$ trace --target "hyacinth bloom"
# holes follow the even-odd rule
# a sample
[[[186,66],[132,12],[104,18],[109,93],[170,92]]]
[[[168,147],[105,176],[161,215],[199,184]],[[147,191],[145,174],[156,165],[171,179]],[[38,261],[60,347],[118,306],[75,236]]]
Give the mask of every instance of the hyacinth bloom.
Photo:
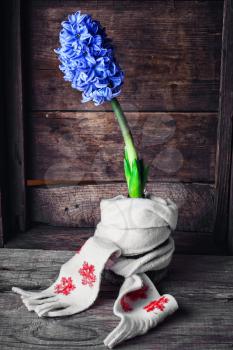
[[[92,19],[90,15],[84,14],[77,12],[69,16],[67,21],[62,22],[62,29],[60,33],[60,41],[61,47],[55,50],[59,57],[61,63],[60,68],[64,75],[64,79],[71,82],[71,86],[75,89],[82,91],[83,103],[92,100],[96,106],[106,101],[110,101],[115,97],[119,95],[121,91],[120,89],[124,79],[124,74],[114,58],[114,51],[110,41],[107,37],[104,29],[99,22]]]
[[[116,60],[114,54],[114,49],[110,39],[106,35],[105,30],[98,21],[92,19],[91,15],[83,14],[79,12],[69,15],[67,20],[63,22],[59,37],[61,46],[55,50],[61,63],[59,67],[64,74],[64,79],[70,82],[72,87],[82,92],[82,102],[93,101],[97,106],[105,102],[111,102],[112,107],[121,130],[125,145],[124,169],[130,197],[143,197],[143,193],[148,172],[148,167],[144,167],[143,162],[138,156],[126,118],[116,97],[121,93],[121,87],[124,81],[124,74]]]

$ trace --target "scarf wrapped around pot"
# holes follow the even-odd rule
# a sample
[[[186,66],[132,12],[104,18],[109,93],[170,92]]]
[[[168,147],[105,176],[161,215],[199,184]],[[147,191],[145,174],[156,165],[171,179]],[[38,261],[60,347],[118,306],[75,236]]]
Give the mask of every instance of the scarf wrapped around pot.
[[[144,272],[151,271],[160,271],[165,269],[171,261],[174,250],[174,242],[170,231],[175,229],[177,223],[178,213],[177,206],[169,199],[165,200],[161,198],[147,195],[147,198],[127,198],[121,195],[109,200],[102,200],[100,205],[101,213],[101,222],[97,225],[95,236],[110,240],[120,247],[121,251],[121,256],[114,259],[110,258],[106,267],[115,273],[125,278],[117,299],[114,304],[114,314],[121,319],[120,323],[107,337],[104,341],[105,345],[111,348],[122,341],[147,332],[150,328],[154,327],[166,317],[176,311],[178,307],[176,300],[170,295],[160,296],[154,285]]]
[[[87,240],[78,253],[62,266],[58,278],[47,290],[35,293],[13,287],[13,291],[21,295],[22,299],[28,310],[34,311],[40,316],[56,317],[74,314],[83,311],[91,306],[98,296],[103,269],[107,269],[125,278],[113,307],[114,314],[120,318],[118,326],[105,338],[104,343],[107,347],[111,348],[125,340],[145,333],[177,310],[178,305],[174,297],[168,294],[161,296],[150,279],[145,273],[151,271],[159,272],[165,270],[171,261],[174,250],[174,242],[171,236],[171,231],[175,229],[177,223],[178,211],[176,204],[169,199],[163,199],[149,194],[144,198],[128,198],[122,195],[106,200],[102,200],[100,204],[101,214],[101,220],[96,229],[94,236]]]

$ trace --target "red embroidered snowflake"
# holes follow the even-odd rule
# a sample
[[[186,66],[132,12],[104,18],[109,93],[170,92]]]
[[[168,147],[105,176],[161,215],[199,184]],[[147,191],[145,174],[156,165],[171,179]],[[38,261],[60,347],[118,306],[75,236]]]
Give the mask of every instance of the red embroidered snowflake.
[[[132,311],[133,310],[132,305],[129,304],[127,300],[135,301],[139,299],[146,299],[147,297],[146,291],[148,290],[148,285],[147,287],[146,285],[141,288],[137,290],[130,292],[126,294],[122,297],[120,302],[121,304],[122,309],[126,312]]]
[[[147,294],[146,293],[148,289],[148,287],[149,286],[145,285],[143,287],[137,290],[127,293],[126,295],[130,300],[135,301],[139,299],[145,299],[147,298]]]
[[[145,306],[144,309],[148,312],[153,311],[155,308],[161,310],[159,311],[163,311],[165,308],[165,304],[168,303],[169,299],[168,298],[163,296],[164,297],[159,298],[158,300],[154,300]]]
[[[125,296],[123,296],[120,301],[121,306],[124,312],[128,312],[133,310],[129,303],[126,301]]]
[[[94,265],[90,264],[89,266],[88,262],[85,261],[83,264],[82,268],[79,269],[79,274],[83,276],[82,280],[82,284],[85,285],[90,285],[88,286],[93,287],[93,285],[96,281],[96,275],[94,273],[95,269]]]
[[[72,291],[76,288],[75,285],[74,285],[71,277],[65,278],[67,277],[62,277],[60,283],[56,284],[54,288],[54,292],[57,294],[69,295],[71,292]]]

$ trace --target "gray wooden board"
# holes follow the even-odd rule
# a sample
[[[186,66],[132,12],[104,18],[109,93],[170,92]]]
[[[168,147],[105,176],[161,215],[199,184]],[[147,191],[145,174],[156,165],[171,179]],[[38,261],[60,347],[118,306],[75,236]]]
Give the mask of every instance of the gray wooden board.
[[[127,195],[127,188],[126,183],[105,183],[99,184],[73,186],[66,186],[32,187],[28,189],[28,197],[30,204],[30,218],[32,222],[44,223],[56,226],[79,227],[94,227],[100,221],[100,200],[104,198],[107,199],[122,194]],[[214,198],[215,190],[213,185],[196,183],[176,183],[161,182],[157,183],[148,183],[146,187],[149,193],[152,193],[159,197],[172,199],[177,205],[179,209],[179,215],[178,219],[177,230],[182,231],[212,232],[214,227],[215,218],[214,214]]]
[[[179,111],[217,111],[218,106],[220,58],[223,1],[153,1],[149,0],[119,1],[104,0],[94,1],[30,1],[25,19],[28,28],[26,40],[30,50],[26,59],[31,89],[28,95],[33,110],[100,110],[104,108],[112,110],[109,104],[95,108],[92,103],[81,103],[80,94],[64,81],[58,67],[59,63],[53,49],[58,47],[60,24],[68,14],[80,9],[84,13],[89,13],[106,27],[108,35],[113,39],[113,43],[116,47],[116,56],[125,72],[126,76],[123,92],[119,98],[124,110],[149,111],[153,110],[162,111],[168,110]]]
[[[220,242],[226,241],[227,232],[229,228],[228,225],[228,220],[231,227],[231,216],[229,219],[229,200],[230,198],[230,206],[233,197],[229,198],[230,190],[231,164],[232,160],[231,158],[232,146],[233,124],[232,122],[233,118],[233,73],[232,69],[233,51],[233,35],[232,31],[233,19],[233,0],[226,0],[224,3],[223,26],[222,45],[221,77],[220,91],[219,96],[219,117],[217,141],[216,188],[216,212],[215,235],[216,240]],[[231,237],[229,236],[228,244],[230,249],[232,250],[232,246]],[[220,229],[221,231],[221,235],[219,235]]]
[[[28,159],[27,166],[27,179],[37,179],[54,180],[62,183],[69,180],[79,182],[87,181],[96,182],[122,181],[124,177],[123,170],[123,143],[119,128],[112,112],[65,112],[56,111],[52,112],[33,112],[28,116],[27,125],[30,131],[28,135],[28,143],[30,147],[26,150]],[[134,138],[139,155],[150,168],[149,175],[149,181],[210,182],[214,182],[215,174],[217,130],[218,121],[217,113],[178,113],[144,112],[126,112],[126,116]]]
[[[4,102],[6,107],[4,113],[5,130],[4,132],[6,156],[7,161],[4,170],[6,173],[5,189],[7,198],[7,226],[6,231],[25,230],[26,226],[26,200],[25,185],[24,152],[24,112],[22,66],[21,30],[21,17],[20,19],[21,4],[19,0],[10,0],[5,3],[3,12],[9,15],[1,17],[4,22],[4,29],[7,33],[6,43],[6,47],[3,51],[5,60],[3,74],[4,72]]]
[[[71,256],[73,252],[55,251],[8,249],[1,249],[0,254],[0,342],[1,350],[12,350],[47,349],[51,350],[66,349],[105,349],[103,342],[104,337],[117,325],[118,319],[113,315],[112,308],[119,287],[103,282],[101,294],[92,308],[80,314],[60,319],[39,319],[36,314],[28,312],[22,304],[19,296],[11,292],[11,286],[15,285],[32,290],[45,288],[53,281],[59,270],[60,265]],[[233,284],[232,280],[233,258],[228,256],[205,256],[191,255],[187,256],[175,255],[166,279],[159,284],[158,288],[161,293],[169,293],[175,296],[180,306],[179,311],[162,324],[145,335],[128,341],[121,345],[118,349],[136,349],[155,350],[159,349],[206,350],[232,349],[233,345]]]

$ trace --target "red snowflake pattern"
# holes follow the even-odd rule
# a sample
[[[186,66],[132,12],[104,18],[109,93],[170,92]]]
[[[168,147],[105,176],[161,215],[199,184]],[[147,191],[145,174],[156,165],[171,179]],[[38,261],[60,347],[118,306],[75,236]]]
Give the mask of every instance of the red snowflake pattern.
[[[165,307],[165,304],[168,303],[169,299],[166,297],[164,296],[158,299],[159,300],[154,300],[145,306],[144,308],[147,312],[154,311],[152,310],[157,309],[161,311],[164,311]]]
[[[129,304],[127,300],[135,301],[139,299],[146,299],[147,297],[146,291],[148,290],[148,285],[147,287],[146,285],[141,288],[137,290],[130,292],[126,294],[122,297],[120,302],[121,304],[122,309],[126,312],[132,311],[133,310],[132,305]]]
[[[94,265],[90,264],[89,266],[88,262],[85,261],[83,264],[82,268],[79,269],[79,274],[83,276],[82,280],[82,284],[85,285],[90,285],[88,286],[93,287],[93,285],[96,281],[96,275],[94,273],[95,269]]]
[[[130,300],[135,301],[139,299],[145,299],[147,298],[147,294],[146,293],[148,289],[148,287],[149,286],[145,285],[143,287],[137,290],[127,293],[126,295]]]
[[[72,291],[76,288],[75,285],[74,285],[71,277],[65,278],[67,277],[62,277],[60,283],[56,284],[54,288],[54,292],[57,294],[69,295],[71,292]]]
[[[120,301],[121,305],[122,308],[124,312],[128,312],[133,310],[129,303],[127,302],[125,297],[127,296],[123,296]]]

